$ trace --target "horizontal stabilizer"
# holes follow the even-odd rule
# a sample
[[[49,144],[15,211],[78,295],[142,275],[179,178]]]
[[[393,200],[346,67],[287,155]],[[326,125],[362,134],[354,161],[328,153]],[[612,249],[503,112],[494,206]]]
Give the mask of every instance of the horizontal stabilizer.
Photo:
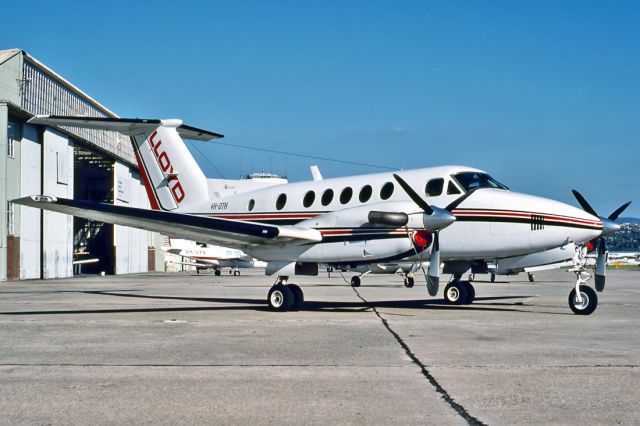
[[[151,119],[99,117],[39,115],[32,118],[28,121],[31,124],[39,124],[53,126],[64,126],[103,130],[118,132],[130,136],[153,130],[161,126],[174,127],[181,136],[186,139],[201,140],[208,140],[225,137],[222,134],[211,132],[182,124],[182,120],[174,119],[161,120],[159,119]]]

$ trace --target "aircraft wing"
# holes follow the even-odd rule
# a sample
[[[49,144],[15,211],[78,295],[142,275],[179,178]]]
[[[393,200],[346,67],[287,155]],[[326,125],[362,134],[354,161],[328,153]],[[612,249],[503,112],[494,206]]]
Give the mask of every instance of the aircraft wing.
[[[231,247],[242,248],[252,245],[273,244],[285,241],[316,242],[323,240],[320,232],[314,229],[291,226],[280,226],[200,216],[137,208],[89,201],[75,200],[45,196],[36,195],[12,200],[13,203],[72,215],[92,220],[138,228],[162,233],[170,236],[226,246]]]
[[[190,262],[186,262],[170,261],[170,263],[187,266],[190,266],[202,268],[208,268],[208,269],[212,268],[216,265],[212,263],[206,263]]]

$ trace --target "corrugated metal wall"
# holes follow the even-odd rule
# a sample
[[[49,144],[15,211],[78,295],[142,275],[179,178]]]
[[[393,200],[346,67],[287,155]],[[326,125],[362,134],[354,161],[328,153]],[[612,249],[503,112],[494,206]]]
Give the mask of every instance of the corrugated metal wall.
[[[106,113],[40,69],[26,59],[23,63],[23,80],[21,98],[22,108],[30,113],[38,115],[64,115],[98,117],[108,117]],[[100,130],[84,129],[72,127],[64,127],[67,131],[107,151],[112,153],[130,163],[135,165],[135,159],[129,138],[119,134]]]

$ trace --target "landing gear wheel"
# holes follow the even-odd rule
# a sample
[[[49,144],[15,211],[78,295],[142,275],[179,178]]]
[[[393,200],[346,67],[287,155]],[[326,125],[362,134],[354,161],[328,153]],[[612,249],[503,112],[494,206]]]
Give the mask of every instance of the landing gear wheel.
[[[467,299],[468,295],[467,287],[460,281],[452,281],[445,287],[444,294],[445,298],[448,303],[456,305],[460,305],[464,303]]]
[[[353,276],[350,282],[352,287],[359,287],[361,283],[360,277],[358,276]]]
[[[462,282],[460,283],[464,285],[467,292],[467,295],[463,303],[464,304],[472,304],[475,298],[475,289],[471,283],[469,282]]]
[[[410,288],[414,287],[415,282],[414,277],[408,277],[404,278],[404,285],[406,288]]]
[[[219,276],[221,275],[221,271],[218,269],[217,268],[214,272],[215,276]]]
[[[288,284],[287,286],[291,291],[294,297],[294,301],[291,308],[293,310],[298,310],[303,307],[304,300],[304,296],[303,292],[299,286],[295,284]]]
[[[588,315],[594,312],[598,304],[598,300],[596,292],[590,287],[582,284],[579,288],[580,290],[580,295],[582,299],[582,303],[578,302],[575,288],[573,288],[569,294],[568,302],[571,309],[575,314],[580,315]]]
[[[493,284],[495,281],[496,277],[495,273],[491,273],[490,276],[490,280]]]
[[[534,282],[534,280],[535,278],[533,273],[528,273],[528,278],[530,282]]]
[[[281,284],[276,284],[269,290],[268,297],[268,303],[271,309],[277,311],[285,311],[290,310],[296,300],[292,291],[287,285]]]
[[[233,270],[233,274],[234,276],[238,276],[240,275],[240,271],[239,270],[235,270],[234,272]]]

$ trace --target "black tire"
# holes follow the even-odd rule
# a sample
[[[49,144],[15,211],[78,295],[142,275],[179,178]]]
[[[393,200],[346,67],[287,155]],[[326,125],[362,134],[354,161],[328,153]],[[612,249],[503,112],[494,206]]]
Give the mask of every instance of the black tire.
[[[271,309],[275,311],[287,311],[291,309],[295,300],[294,294],[288,286],[283,284],[275,284],[269,291],[267,301]]]
[[[301,309],[304,303],[304,296],[303,292],[299,286],[295,284],[288,284],[287,286],[291,291],[294,297],[294,301],[291,308],[293,310],[297,310]]]
[[[218,269],[217,268],[214,272],[215,276],[219,276],[221,275],[221,271]]]
[[[535,277],[534,274],[530,273],[528,273],[528,279],[530,282],[534,282],[535,281]]]
[[[361,284],[361,280],[359,276],[353,276],[350,282],[352,287],[359,287]]]
[[[406,288],[410,288],[414,287],[415,281],[414,277],[406,277],[404,280],[404,285]]]
[[[239,270],[235,270],[234,272],[233,270],[233,274],[234,276],[238,276],[240,275],[240,271]]]
[[[589,315],[594,312],[597,307],[598,301],[597,293],[590,287],[583,284],[580,288],[580,293],[583,300],[582,304],[578,304],[576,300],[576,291],[574,287],[569,294],[568,302],[571,309],[575,314],[580,315]]]
[[[473,285],[469,282],[461,282],[465,287],[467,294],[463,304],[472,304],[475,299],[475,289]]]
[[[490,280],[493,284],[495,282],[496,276],[494,273],[491,273],[490,276]]]
[[[461,281],[452,281],[445,287],[444,294],[445,300],[449,303],[455,305],[461,305],[466,301],[468,293],[467,288]]]

